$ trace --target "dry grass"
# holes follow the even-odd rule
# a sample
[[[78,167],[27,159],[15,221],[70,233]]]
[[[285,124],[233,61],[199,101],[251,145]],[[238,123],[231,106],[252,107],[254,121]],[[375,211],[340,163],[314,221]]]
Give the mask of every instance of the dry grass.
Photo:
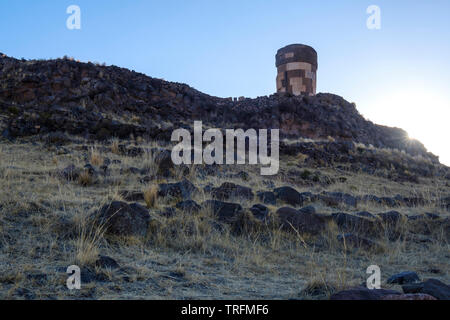
[[[103,162],[103,158],[97,148],[92,147],[90,150],[89,158],[92,165],[98,166],[102,164]]]
[[[91,174],[90,174],[88,170],[83,170],[79,175],[78,180],[79,184],[83,186],[88,186],[93,184],[93,178]]]
[[[330,222],[324,233],[318,236],[283,231],[274,223],[260,223],[247,211],[228,224],[218,222],[208,207],[196,213],[178,211],[171,217],[160,216],[159,211],[176,203],[157,197],[157,166],[150,152],[138,157],[123,156],[118,151],[119,140],[112,140],[110,152],[100,155],[100,148],[90,147],[85,151],[77,145],[68,145],[69,154],[60,154],[44,146],[0,144],[0,189],[9,191],[0,195],[0,260],[8,263],[0,263],[0,298],[17,298],[16,288],[29,288],[38,298],[105,298],[143,298],[166,299],[199,298],[249,299],[256,298],[294,298],[323,299],[335,290],[362,283],[366,278],[365,269],[374,263],[381,267],[383,280],[394,273],[406,270],[417,271],[423,278],[434,277],[449,283],[449,246],[445,231],[432,221],[403,221],[394,232],[400,236],[392,240],[392,232],[384,232],[376,241],[383,247],[384,252],[371,251],[343,246],[335,238],[340,232],[335,223]],[[187,177],[201,190],[193,199],[199,204],[210,198],[202,189],[209,184],[216,187],[227,181],[251,187],[253,191],[268,190],[289,184],[301,192],[340,191],[358,195],[373,194],[380,196],[422,196],[430,200],[442,199],[450,193],[445,181],[425,179],[423,184],[396,183],[376,176],[339,171],[332,168],[305,168],[303,157],[288,159],[312,172],[319,170],[322,174],[335,178],[346,176],[346,183],[337,182],[329,186],[316,185],[307,186],[289,179],[285,160],[277,177],[260,177],[258,168],[250,166],[221,167],[216,175],[202,176],[202,167],[190,166]],[[89,225],[86,218],[92,211],[117,198],[119,190],[143,190],[144,200],[152,217],[147,239],[129,238],[117,239],[105,236],[102,227]],[[54,271],[56,267],[65,268],[74,263],[90,267],[97,259],[99,254],[111,256],[121,264],[122,270],[100,270],[111,282],[84,284],[81,293],[71,293],[64,287],[66,273]],[[109,165],[110,175],[100,176],[94,184],[89,174],[77,182],[64,181],[54,173],[72,162],[82,167],[86,158],[94,166],[102,165],[104,157],[121,161]],[[120,170],[128,167],[148,168],[147,175],[153,179],[145,184],[139,182],[140,177],[132,174],[120,174]],[[438,210],[437,206],[418,206],[413,208],[401,207],[394,209],[406,214],[412,214]],[[375,213],[392,209],[361,202],[354,211],[366,210]],[[317,211],[324,214],[335,212],[341,208],[330,208],[314,202]],[[38,285],[29,276],[35,273],[48,274],[47,280]],[[165,182],[176,182],[186,176],[179,171],[172,177],[166,178]],[[250,179],[244,180],[233,175],[241,170],[247,172]],[[252,201],[237,201],[247,208],[259,202],[257,198]],[[149,148],[156,147],[152,144],[141,143],[140,147]],[[280,206],[268,206],[273,214]]]
[[[153,208],[156,206],[158,194],[158,186],[156,185],[150,185],[145,189],[143,193],[144,195],[144,200],[147,206],[147,208]]]
[[[118,155],[120,154],[119,147],[119,140],[115,138],[111,140],[111,152],[114,154]]]
[[[103,226],[98,226],[94,227],[94,225],[88,223],[87,220],[83,220],[79,227],[80,232],[78,237],[75,242],[75,249],[76,247],[75,256],[75,263],[80,266],[93,265],[98,258],[100,251],[100,245],[104,235],[104,230]]]

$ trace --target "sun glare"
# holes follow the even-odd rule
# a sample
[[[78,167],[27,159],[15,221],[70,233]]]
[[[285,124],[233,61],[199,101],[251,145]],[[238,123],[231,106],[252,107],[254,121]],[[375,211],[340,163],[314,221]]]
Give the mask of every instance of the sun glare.
[[[397,90],[385,95],[381,95],[372,101],[366,111],[365,116],[370,120],[378,124],[398,127],[406,130],[410,139],[416,139],[423,143],[427,150],[440,157],[440,162],[450,166],[450,151],[448,139],[450,136],[450,126],[449,122],[450,116],[450,98],[439,92],[431,90],[404,88],[406,89]]]

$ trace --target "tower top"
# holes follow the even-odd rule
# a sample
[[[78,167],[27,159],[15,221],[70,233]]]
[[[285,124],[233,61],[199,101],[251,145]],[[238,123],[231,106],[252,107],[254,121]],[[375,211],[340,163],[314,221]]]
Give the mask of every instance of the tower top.
[[[290,44],[278,50],[276,54],[276,60],[275,64],[277,68],[277,92],[288,92],[297,95],[303,94],[314,95],[316,91],[316,72],[318,67],[317,56],[317,52],[312,47],[302,44]]]
[[[278,50],[276,56],[276,67],[291,62],[298,62],[298,61],[310,63],[312,65],[317,69],[318,65],[317,58],[317,53],[315,49],[307,45],[301,44],[290,44]]]

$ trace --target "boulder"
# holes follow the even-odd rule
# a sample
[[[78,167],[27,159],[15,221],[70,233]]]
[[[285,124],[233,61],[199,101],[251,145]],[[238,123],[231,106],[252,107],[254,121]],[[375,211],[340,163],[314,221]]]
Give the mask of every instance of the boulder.
[[[303,198],[299,192],[293,188],[288,186],[278,188],[274,189],[275,198],[286,203],[293,206],[299,206],[303,205],[304,198],[303,200]]]
[[[161,176],[167,177],[171,175],[171,170],[174,169],[174,164],[171,157],[171,151],[167,149],[153,149],[153,154],[154,160],[158,168],[157,174]]]
[[[387,283],[392,284],[398,284],[403,285],[401,284],[415,283],[420,281],[420,279],[416,272],[409,271],[405,271],[400,273],[392,275],[392,276],[388,278]]]
[[[104,228],[106,234],[122,236],[144,236],[146,235],[150,220],[150,216],[148,210],[144,207],[136,203],[130,204],[119,201],[114,201],[106,205],[92,215],[93,222]]]
[[[225,182],[221,186],[216,188],[212,188],[211,193],[212,197],[218,200],[222,201],[231,199],[235,198],[244,200],[253,201],[254,195],[251,188],[234,184],[235,183]]]
[[[357,198],[349,194],[338,192],[323,192],[319,195],[319,199],[324,202],[327,206],[336,207],[340,205],[344,205],[354,207],[358,206],[357,205]]]
[[[95,265],[102,268],[116,269],[120,268],[119,264],[112,258],[108,256],[106,256],[100,255],[98,259],[96,260]]]
[[[124,200],[129,201],[144,201],[144,196],[143,192],[139,191],[133,191],[122,190],[118,192],[120,193],[119,194]]]
[[[414,293],[418,293],[427,294],[432,296],[439,300],[450,300],[450,286],[436,279],[430,279],[424,282],[415,284],[407,284],[402,286],[403,291],[405,294]]]
[[[374,232],[377,226],[377,224],[375,220],[355,215],[344,213],[333,213],[332,215],[333,219],[338,226],[341,231],[348,232],[352,232],[361,233],[365,234]]]
[[[189,213],[196,213],[200,211],[201,210],[201,206],[194,201],[192,200],[184,200],[186,201],[182,201],[176,204],[176,208],[182,211]]]
[[[338,292],[330,296],[330,300],[381,300],[383,297],[388,296],[397,295],[401,295],[401,293],[396,291],[384,289],[370,289],[362,287],[357,287],[359,288],[354,288]]]
[[[289,207],[282,207],[276,211],[276,216],[283,229],[287,231],[293,231],[293,229],[302,233],[317,234],[325,228],[325,221],[319,216],[308,209],[303,211],[299,210]]]
[[[403,294],[397,295],[399,294],[391,295],[386,295],[381,298],[381,300],[438,300],[432,296],[425,294],[417,293],[419,294]]]
[[[275,193],[268,191],[260,191],[262,192],[258,192],[257,195],[258,199],[265,204],[276,205],[276,198]]]
[[[379,212],[378,217],[388,226],[394,226],[399,222],[402,217],[402,216],[399,212],[395,211],[388,211],[390,212],[380,213]]]
[[[219,220],[227,222],[234,218],[235,218],[238,213],[242,212],[243,208],[240,204],[224,202],[216,200],[208,200],[204,202],[203,201],[202,206],[206,208],[210,208],[212,210],[213,214],[217,216]]]
[[[350,247],[359,248],[363,248],[369,250],[380,250],[381,246],[375,242],[369,239],[351,233],[347,233],[345,234],[341,234],[337,236],[337,239],[340,244],[348,248]]]
[[[265,206],[261,204],[254,204],[250,209],[254,217],[260,220],[265,221],[267,218],[269,214],[269,209]]]
[[[193,193],[198,192],[198,190],[188,179],[184,179],[180,182],[177,183],[161,184],[159,186],[158,196],[165,197],[169,196],[174,198],[178,198],[186,200],[190,199]]]

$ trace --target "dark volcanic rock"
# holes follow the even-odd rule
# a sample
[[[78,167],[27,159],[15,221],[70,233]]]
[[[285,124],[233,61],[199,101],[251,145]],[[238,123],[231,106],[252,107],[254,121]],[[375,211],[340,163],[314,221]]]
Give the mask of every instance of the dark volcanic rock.
[[[243,208],[240,204],[224,202],[216,200],[208,200],[204,202],[203,201],[202,206],[206,208],[210,208],[215,215],[222,221],[229,221],[234,218],[235,218],[238,213],[242,212]]]
[[[391,295],[386,295],[381,298],[381,300],[438,300],[432,296],[425,294],[417,293],[419,294],[403,294],[397,295],[399,294]]]
[[[183,211],[190,213],[196,213],[200,211],[202,207],[194,201],[192,200],[184,200],[186,201],[182,201],[176,204],[176,208]]]
[[[260,220],[266,220],[266,217],[267,219],[269,213],[269,209],[265,206],[261,204],[254,204],[250,209],[250,210],[255,217]]]
[[[406,271],[398,274],[392,275],[392,276],[388,278],[387,283],[393,284],[395,283],[400,285],[405,284],[419,282],[420,280],[419,276],[414,272],[410,271]]]
[[[119,195],[123,197],[124,200],[129,201],[144,201],[144,193],[140,191],[133,191],[121,190],[120,192],[119,190]]]
[[[344,213],[335,213],[331,215],[336,223],[340,229],[346,232],[354,232],[366,234],[369,233],[373,233],[379,225],[376,220],[368,218],[350,214]]]
[[[200,119],[213,127],[224,127],[235,124],[238,128],[280,128],[281,138],[296,138],[300,136],[315,139],[325,139],[330,136],[338,141],[326,144],[324,149],[308,149],[307,145],[283,145],[279,152],[295,154],[301,152],[311,158],[329,163],[350,157],[357,151],[352,141],[374,146],[403,150],[412,155],[421,155],[437,163],[438,159],[427,151],[420,142],[408,139],[406,131],[373,124],[360,115],[355,106],[337,95],[322,93],[309,97],[280,94],[238,101],[215,97],[202,93],[184,84],[167,82],[119,67],[77,62],[72,59],[40,60],[18,60],[2,54],[0,58],[0,101],[4,107],[1,112],[5,115],[0,126],[4,136],[13,137],[55,132],[65,132],[100,139],[107,139],[114,136],[121,138],[143,136],[169,141],[172,130],[189,119]],[[139,119],[137,124],[127,123],[123,115],[134,113]],[[423,165],[416,169],[426,175],[428,169]],[[398,176],[405,180],[414,178],[405,174]],[[365,163],[363,151],[358,162]]]
[[[346,234],[342,234],[337,236],[337,239],[339,243],[345,247],[349,248],[351,247],[368,249],[373,250],[381,250],[382,248],[375,242],[371,240],[352,233],[348,233]]]
[[[211,193],[214,199],[223,200],[227,200],[237,198],[251,201],[255,197],[251,189],[247,187],[234,184],[235,183],[225,182],[221,186],[216,188],[212,188]]]
[[[407,284],[402,287],[404,293],[419,293],[428,294],[440,300],[450,300],[450,286],[436,279],[430,279],[422,283],[414,284]]]
[[[158,195],[164,197],[168,196],[176,198],[184,199],[185,200],[189,200],[192,194],[196,192],[198,192],[198,190],[189,180],[185,179],[184,178],[181,182],[175,183],[164,184],[160,184],[159,187]]]
[[[278,188],[274,189],[274,193],[277,199],[293,206],[299,206],[303,205],[304,198],[302,196],[298,191],[293,188],[288,186]]]
[[[96,266],[103,268],[117,269],[121,267],[119,265],[113,258],[106,256],[100,255],[96,262],[95,263]]]
[[[262,191],[257,193],[258,199],[264,203],[265,204],[277,205],[276,204],[276,197],[274,193],[269,191]]]
[[[154,150],[153,151],[154,160],[158,168],[158,175],[160,175],[166,177],[170,176],[172,168],[173,170],[174,168],[174,164],[171,157],[171,151],[166,149],[156,149]]]
[[[383,213],[378,214],[378,215],[386,225],[391,226],[395,226],[399,222],[402,217],[402,216],[399,212],[395,211],[391,211]]]
[[[312,212],[308,209],[303,211],[294,209],[289,207],[283,207],[277,210],[276,215],[283,229],[287,231],[293,231],[293,229],[303,233],[317,234],[325,228],[325,221],[319,216]]]
[[[105,228],[106,233],[121,236],[145,236],[149,225],[150,217],[147,209],[136,203],[130,204],[118,201],[114,201],[111,203],[104,206],[92,216],[93,222]]]
[[[342,291],[336,293],[330,296],[330,300],[381,300],[384,296],[393,295],[401,295],[401,293],[396,291],[383,289],[370,289],[361,287],[359,288],[355,288]]]
[[[357,205],[357,198],[349,194],[338,192],[324,192],[319,195],[320,200],[322,200],[326,205],[334,207],[338,206],[341,204],[349,206],[356,207]]]

